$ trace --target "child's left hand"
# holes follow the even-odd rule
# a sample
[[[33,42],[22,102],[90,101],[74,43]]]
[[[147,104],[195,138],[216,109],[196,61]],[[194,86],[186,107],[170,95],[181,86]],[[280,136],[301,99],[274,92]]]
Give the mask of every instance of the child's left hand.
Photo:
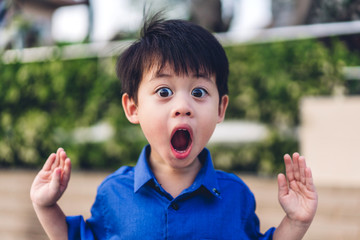
[[[313,181],[311,170],[306,165],[305,158],[294,152],[292,160],[289,154],[285,154],[284,158],[287,180],[284,174],[278,174],[278,180],[279,194],[278,192],[279,201],[287,216],[291,220],[298,223],[307,225],[311,223],[315,215],[316,209],[317,209],[318,197]]]

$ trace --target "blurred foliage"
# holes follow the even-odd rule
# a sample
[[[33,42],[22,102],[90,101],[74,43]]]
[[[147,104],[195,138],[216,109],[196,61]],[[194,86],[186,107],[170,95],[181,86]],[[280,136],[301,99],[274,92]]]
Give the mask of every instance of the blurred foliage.
[[[298,151],[298,141],[292,136],[283,135],[274,129],[269,131],[267,138],[264,141],[241,144],[222,144],[210,145],[209,148],[212,153],[215,167],[219,169],[223,169],[229,171],[238,171],[251,173],[255,173],[263,175],[270,175],[284,171],[282,156],[286,153],[290,153]]]
[[[115,75],[115,60],[108,58],[71,60],[63,61],[55,58],[47,62],[0,64],[0,167],[40,167],[50,153],[56,151],[57,146],[65,148],[75,167],[85,169],[115,169],[121,165],[128,164],[133,165],[137,159],[141,149],[146,142],[139,127],[129,123],[123,113],[121,103],[120,84]],[[359,65],[358,57],[351,53],[338,41],[333,41],[332,47],[326,47],[320,42],[312,40],[296,41],[224,47],[229,57],[231,74],[229,78],[230,102],[227,114],[228,119],[244,119],[262,123],[267,125],[270,133],[264,141],[244,144],[226,144],[210,145],[216,166],[223,169],[268,173],[277,172],[282,169],[282,155],[287,152],[298,151],[298,142],[294,129],[299,123],[299,102],[303,96],[313,95],[330,95],[340,86],[346,86],[341,74],[341,68],[346,65]],[[115,130],[115,136],[104,142],[89,141],[79,142],[74,139],[74,130],[81,127],[88,127],[103,122],[109,123]]]
[[[227,118],[252,120],[266,125],[269,133],[266,139],[262,142],[233,145],[211,146],[215,161],[215,165],[220,168],[255,172],[265,174],[272,174],[284,170],[282,156],[286,153],[292,153],[300,150],[297,134],[297,128],[300,123],[299,109],[301,99],[305,96],[328,96],[336,94],[344,88],[353,86],[348,84],[342,75],[343,66],[359,65],[359,56],[348,51],[344,44],[334,39],[327,42],[327,46],[320,41],[310,40],[292,41],[228,47],[226,49],[230,64],[229,89],[230,102],[227,113]],[[352,90],[348,88],[345,93],[351,94]]]
[[[344,79],[341,74],[343,67],[356,61],[340,42],[334,41],[330,49],[325,47],[320,43],[312,40],[281,42],[269,44],[248,45],[240,47],[230,47],[226,49],[229,58],[231,75],[229,79],[230,99],[232,100],[227,113],[229,118],[243,118],[262,122],[276,126],[287,126],[292,127],[298,125],[299,121],[298,111],[299,103],[301,97],[311,95],[330,95],[339,87],[344,85]]]
[[[123,113],[121,103],[120,85],[115,75],[114,68],[114,61],[110,59],[84,59],[67,61],[54,60],[47,62],[42,62],[23,64],[18,63],[5,65],[0,65],[0,125],[0,165],[4,167],[9,166],[27,167],[41,165],[51,152],[55,152],[57,147],[64,147],[71,158],[75,167],[86,168],[112,168],[121,164],[127,164],[136,160],[144,142],[143,138],[133,139],[133,132],[140,132],[139,128],[130,126]],[[100,143],[75,143],[72,132],[75,128],[91,126],[102,121],[110,123],[117,130],[115,135],[111,140]]]

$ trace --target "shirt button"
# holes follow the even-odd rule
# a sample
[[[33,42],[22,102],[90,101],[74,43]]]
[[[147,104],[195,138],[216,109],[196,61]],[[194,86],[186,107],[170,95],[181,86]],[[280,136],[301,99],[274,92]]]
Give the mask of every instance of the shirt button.
[[[212,190],[218,197],[220,194],[220,192],[215,188],[213,188]]]
[[[176,212],[179,208],[179,205],[177,203],[173,202],[172,204],[171,202],[171,206]]]

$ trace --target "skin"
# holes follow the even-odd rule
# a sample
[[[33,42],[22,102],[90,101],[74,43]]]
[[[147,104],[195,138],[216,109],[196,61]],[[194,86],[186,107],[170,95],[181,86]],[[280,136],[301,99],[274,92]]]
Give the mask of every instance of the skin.
[[[138,102],[136,102],[125,93],[122,98],[123,107],[127,118],[132,123],[140,125],[151,147],[150,164],[155,176],[169,194],[175,197],[192,184],[201,166],[197,156],[207,143],[213,132],[217,123],[223,122],[228,102],[228,96],[223,96],[220,102],[214,76],[202,76],[198,77],[192,74],[179,76],[174,74],[170,68],[165,67],[161,73],[149,72],[145,74],[138,90]],[[278,174],[279,201],[286,214],[274,234],[274,239],[300,239],[304,236],[312,221],[316,211],[318,199],[312,176],[311,171],[306,165],[305,158],[294,152],[292,158],[287,153],[284,157],[286,175]],[[41,223],[50,239],[66,239],[67,226],[64,214],[57,203],[66,189],[70,178],[71,166],[70,160],[63,149],[59,148],[56,153],[51,154],[33,182],[30,195],[34,208]],[[185,128],[191,132],[192,140],[191,147],[184,153],[177,153],[171,146],[171,138],[174,130]],[[171,94],[167,94],[169,89]]]

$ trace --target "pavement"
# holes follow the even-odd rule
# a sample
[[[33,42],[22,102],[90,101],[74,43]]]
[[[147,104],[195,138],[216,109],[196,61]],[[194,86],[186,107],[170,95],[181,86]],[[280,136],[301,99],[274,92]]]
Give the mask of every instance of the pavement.
[[[29,196],[30,187],[37,171],[13,170],[0,170],[0,239],[5,240],[37,240],[48,239],[40,225],[33,210]],[[360,188],[317,186],[319,197],[319,204],[316,216],[311,226],[304,239],[315,240],[339,240],[343,239],[350,240],[360,239]],[[90,211],[96,192],[97,187],[109,172],[81,172],[73,171],[68,188],[59,203],[67,215],[84,215],[85,218],[90,216]],[[257,213],[261,223],[261,230],[266,231],[269,227],[276,226],[280,223],[284,215],[283,211],[278,203],[277,196],[277,184],[275,178],[267,178],[238,174],[248,185],[255,195],[257,203]]]

